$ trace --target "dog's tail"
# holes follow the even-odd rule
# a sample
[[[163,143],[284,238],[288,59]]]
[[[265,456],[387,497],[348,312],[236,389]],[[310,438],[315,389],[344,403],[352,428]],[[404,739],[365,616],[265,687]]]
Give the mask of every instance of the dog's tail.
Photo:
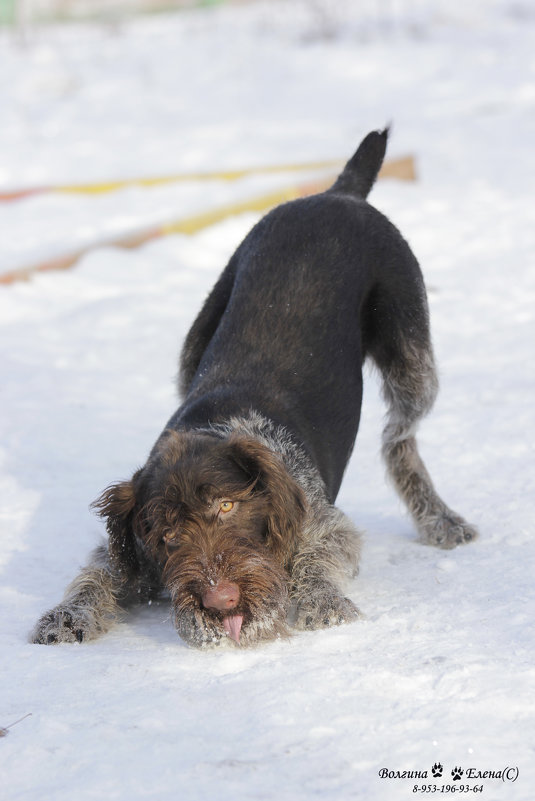
[[[381,131],[372,131],[366,136],[329,191],[350,194],[365,199],[369,193],[377,177],[385,155],[389,131],[389,126]]]

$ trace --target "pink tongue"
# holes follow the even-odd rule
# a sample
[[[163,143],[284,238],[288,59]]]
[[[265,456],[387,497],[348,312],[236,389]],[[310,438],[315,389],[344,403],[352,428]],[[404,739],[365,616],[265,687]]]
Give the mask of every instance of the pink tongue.
[[[223,620],[223,625],[225,630],[229,636],[239,644],[240,634],[242,624],[243,620],[243,615],[232,615],[226,616]]]

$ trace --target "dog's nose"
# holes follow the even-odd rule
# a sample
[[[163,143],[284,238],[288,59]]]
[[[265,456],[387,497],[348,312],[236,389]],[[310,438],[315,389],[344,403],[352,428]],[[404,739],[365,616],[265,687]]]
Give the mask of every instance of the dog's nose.
[[[237,606],[240,596],[239,586],[233,582],[221,581],[214,586],[205,591],[202,595],[202,603],[205,608],[210,608],[222,611],[233,609]]]

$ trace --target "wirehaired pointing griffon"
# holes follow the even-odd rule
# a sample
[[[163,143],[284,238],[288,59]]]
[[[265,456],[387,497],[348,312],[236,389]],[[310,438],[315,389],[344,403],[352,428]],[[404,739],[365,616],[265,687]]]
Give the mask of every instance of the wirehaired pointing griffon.
[[[473,540],[477,531],[442,502],[418,453],[414,432],[420,419],[431,409],[437,390],[425,289],[418,263],[397,229],[365,200],[381,167],[389,131],[369,133],[330,190],[276,207],[255,225],[230,260],[189,331],[181,354],[180,385],[183,403],[168,422],[145,464],[130,480],[111,485],[94,505],[107,522],[108,544],[97,549],[91,561],[68,588],[63,602],[40,618],[31,636],[34,643],[82,642],[104,633],[124,608],[167,591],[171,596],[173,621],[180,636],[191,646],[208,646],[225,641],[248,645],[288,634],[290,629],[316,629],[358,619],[358,608],[344,595],[343,582],[357,574],[360,536],[352,522],[334,504],[357,434],[361,409],[363,361],[370,357],[381,373],[388,414],[383,436],[383,453],[391,479],[408,508],[423,541],[445,549]]]

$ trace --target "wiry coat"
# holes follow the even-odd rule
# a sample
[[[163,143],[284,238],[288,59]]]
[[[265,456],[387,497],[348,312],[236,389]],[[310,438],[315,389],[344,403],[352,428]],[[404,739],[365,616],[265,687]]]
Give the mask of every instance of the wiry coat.
[[[357,435],[362,395],[362,364],[369,356],[381,371],[388,414],[382,448],[390,475],[425,541],[446,548],[471,540],[477,531],[442,503],[418,454],[414,433],[419,419],[431,409],[437,389],[424,284],[416,259],[395,227],[364,200],[376,177],[385,152],[387,132],[369,133],[330,191],[275,208],[255,226],[232,257],[201,310],[186,339],[181,357],[180,382],[183,401],[156,443],[145,466],[129,481],[111,486],[95,505],[107,520],[108,544],[70,587],[62,604],[41,618],[32,636],[35,642],[83,640],[103,632],[122,607],[165,590],[170,592],[176,629],[189,644],[200,646],[230,640],[245,645],[287,634],[290,627],[315,628],[355,620],[359,611],[343,592],[343,580],[357,573],[360,537],[354,526],[334,504]]]

